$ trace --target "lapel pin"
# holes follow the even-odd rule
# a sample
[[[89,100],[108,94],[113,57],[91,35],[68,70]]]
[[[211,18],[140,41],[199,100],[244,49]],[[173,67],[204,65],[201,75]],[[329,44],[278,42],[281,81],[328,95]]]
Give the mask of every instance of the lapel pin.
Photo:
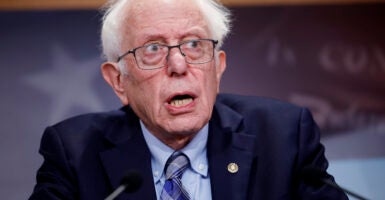
[[[238,165],[235,163],[229,163],[227,167],[228,171],[231,173],[237,173],[239,169]]]

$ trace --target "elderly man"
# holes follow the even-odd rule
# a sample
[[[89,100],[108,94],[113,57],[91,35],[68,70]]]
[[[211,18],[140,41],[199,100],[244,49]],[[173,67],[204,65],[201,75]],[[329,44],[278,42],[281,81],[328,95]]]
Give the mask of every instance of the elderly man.
[[[346,199],[345,194],[323,184],[307,184],[300,175],[304,165],[316,165],[324,172],[328,166],[323,147],[319,142],[319,132],[308,111],[285,103],[262,98],[231,95],[218,95],[221,76],[226,67],[226,54],[220,47],[229,30],[229,11],[221,5],[211,0],[119,0],[110,3],[103,22],[102,35],[103,49],[108,61],[101,66],[103,76],[124,105],[122,109],[113,112],[85,115],[73,118],[47,128],[42,139],[40,151],[45,160],[37,174],[37,183],[30,199],[103,199],[118,187],[122,178],[127,171],[136,171],[144,179],[141,187],[132,193],[125,193],[117,197],[123,199],[193,199],[198,200],[221,199],[257,199],[261,200],[276,199]],[[325,173],[325,178],[333,181],[332,177]]]

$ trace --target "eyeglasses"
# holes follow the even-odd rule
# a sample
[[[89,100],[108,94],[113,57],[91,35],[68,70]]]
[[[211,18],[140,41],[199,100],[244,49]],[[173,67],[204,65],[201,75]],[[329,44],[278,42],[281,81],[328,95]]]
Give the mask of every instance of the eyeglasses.
[[[142,46],[132,49],[117,58],[117,63],[124,57],[129,54],[133,54],[136,61],[137,65],[140,69],[148,70],[160,68],[165,66],[167,62],[170,50],[173,48],[178,48],[185,59],[186,63],[193,64],[203,64],[212,61],[214,54],[214,49],[218,42],[217,40],[207,39],[197,39],[183,42],[177,45],[171,46],[166,45],[162,44],[154,43]]]

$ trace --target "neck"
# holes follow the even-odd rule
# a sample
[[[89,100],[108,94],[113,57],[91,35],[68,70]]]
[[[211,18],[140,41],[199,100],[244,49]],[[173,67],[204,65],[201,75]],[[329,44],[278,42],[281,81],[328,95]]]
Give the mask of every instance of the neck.
[[[199,130],[180,132],[168,132],[164,130],[162,131],[149,129],[141,120],[141,124],[142,128],[147,130],[147,132],[155,137],[164,144],[176,151],[181,149],[188,145],[193,138],[198,134]]]
[[[193,139],[196,134],[196,133],[194,134],[190,134],[186,135],[184,134],[178,135],[174,135],[170,138],[159,138],[159,137],[155,135],[155,137],[156,137],[160,140],[165,144],[176,151],[181,149],[188,145],[191,140]]]

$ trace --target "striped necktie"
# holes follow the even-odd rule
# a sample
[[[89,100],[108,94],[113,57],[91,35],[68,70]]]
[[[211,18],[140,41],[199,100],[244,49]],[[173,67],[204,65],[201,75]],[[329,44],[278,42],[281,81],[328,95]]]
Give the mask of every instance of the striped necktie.
[[[183,187],[181,181],[181,177],[183,173],[188,167],[189,165],[189,161],[186,155],[180,152],[174,152],[169,158],[167,162],[166,163],[165,170],[165,174],[166,180],[160,196],[160,200],[188,200],[190,199],[188,194]]]

